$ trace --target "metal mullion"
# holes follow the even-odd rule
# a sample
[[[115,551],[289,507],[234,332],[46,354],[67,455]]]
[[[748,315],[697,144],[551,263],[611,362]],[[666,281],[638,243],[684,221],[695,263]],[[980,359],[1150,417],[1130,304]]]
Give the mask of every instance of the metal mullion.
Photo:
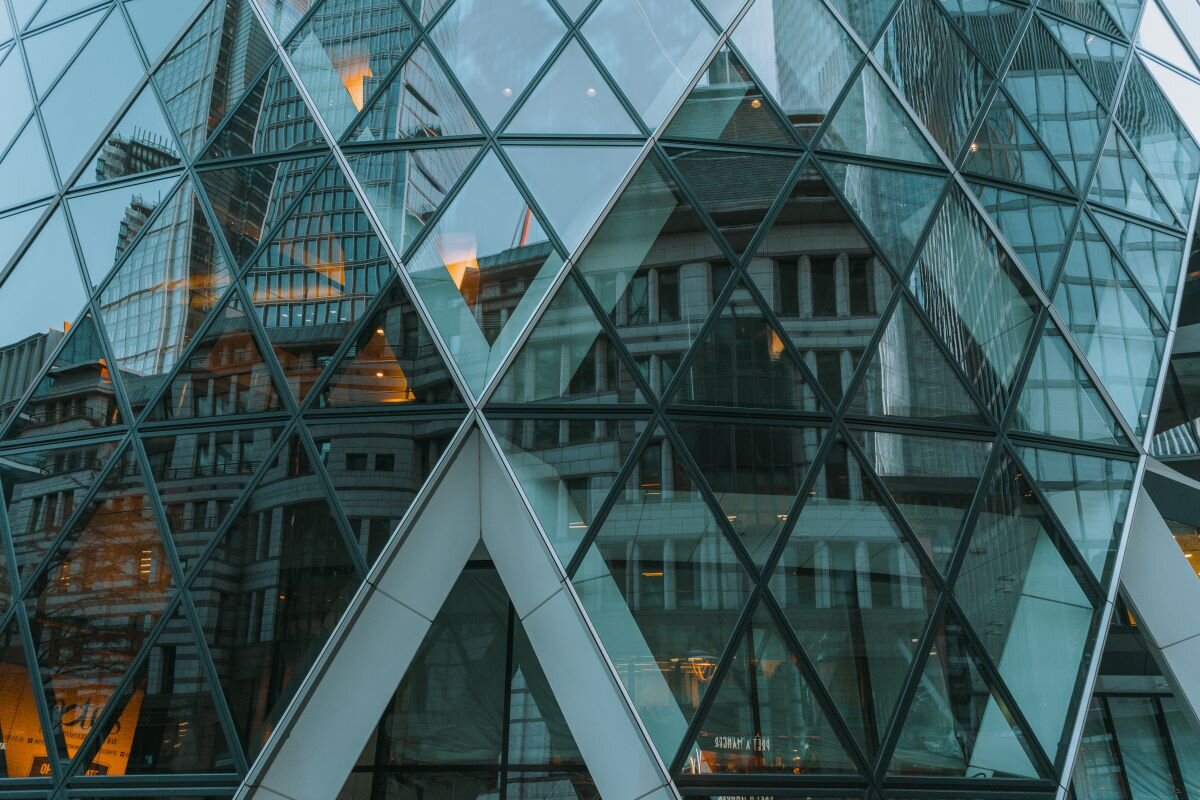
[[[1172,204],[1145,162],[1143,156],[1127,134],[1114,111],[1111,120],[1111,130],[1115,131],[1129,146],[1130,153],[1143,171],[1147,180],[1157,193],[1177,224],[1174,232],[1186,231],[1187,223],[1182,218],[1178,209]],[[1124,99],[1124,88],[1121,94],[1121,99]],[[1149,76],[1151,81],[1154,81],[1153,77]],[[1154,0],[1147,0],[1148,3]]]
[[[1183,800],[1188,800],[1188,795],[1184,778],[1176,751],[1176,745],[1169,728],[1161,701],[1161,696],[1154,696],[1151,700],[1154,710],[1154,719],[1160,738],[1165,744],[1164,748],[1174,789]],[[1146,0],[1151,3],[1155,0]]]
[[[504,112],[491,130],[489,138],[494,141],[501,131],[505,130],[540,85],[542,81],[572,41],[577,41],[571,28],[567,27],[557,43],[520,92],[516,95],[508,109]],[[462,95],[467,96],[467,92],[463,91]]]
[[[1111,742],[1111,747],[1118,769],[1118,780],[1124,792],[1124,798],[1133,798],[1128,779],[1128,773],[1124,763],[1124,759],[1114,725],[1108,700],[1105,695],[1096,695],[1093,699],[1098,704],[1101,714],[1101,719],[1105,727],[1105,731]]]
[[[1085,31],[1133,48],[1133,36],[1123,42],[1121,37],[1127,36],[1119,23],[1105,10],[1105,15],[1114,25],[1117,34],[1093,26],[1089,23],[1069,17],[1054,9],[1048,7],[1038,2],[1037,9],[1040,14],[1053,18]],[[1134,26],[1135,33],[1138,27]]]
[[[1039,449],[1104,458],[1132,463],[1136,463],[1137,454],[1133,449],[1072,439],[1013,429],[1008,429],[1004,435],[1014,446],[1035,447]]]
[[[369,566],[366,562],[358,543],[349,527],[349,523],[340,502],[336,499],[337,493],[329,476],[320,458],[311,434],[298,415],[293,430],[305,449],[315,477],[325,493],[324,499],[330,513],[342,537],[344,546],[350,551],[350,559],[358,573],[360,581],[364,580],[369,570]]]
[[[728,422],[732,419],[738,421],[734,424],[749,424],[768,423],[787,426],[803,425],[829,427],[832,421],[832,414],[817,412],[795,411],[775,408],[769,409],[755,409],[752,419],[744,418],[747,411],[745,407],[724,405],[694,405],[672,404],[664,409],[673,420],[695,422]]]
[[[1162,325],[1167,334],[1163,341],[1175,330],[1170,320],[1165,319],[1160,304],[1152,299],[1128,265],[1123,254],[1113,244],[1108,234],[1095,218],[1094,212],[1085,204],[1085,215],[1091,223],[1093,228],[1100,234],[1102,243],[1108,248],[1110,255],[1133,285],[1136,293],[1147,305],[1154,319]],[[1190,258],[1190,254],[1187,243],[1192,234],[1190,228],[1184,242],[1182,263],[1185,271]],[[1176,299],[1181,299],[1183,293],[1179,289],[1182,285],[1186,274],[1184,271],[1176,283]],[[1169,360],[1170,351],[1168,347],[1164,351],[1164,360]],[[1169,235],[1177,236],[1177,232]],[[1061,282],[1062,276],[1057,279]]]
[[[992,483],[998,474],[1003,451],[998,432],[991,439],[991,445],[974,496],[964,513],[962,523],[952,549],[950,558],[941,573],[949,594],[957,579],[959,568],[967,553],[968,547],[975,531],[975,526],[991,494]]]
[[[1065,45],[1042,17],[1048,17],[1060,23],[1084,31],[1105,41],[1111,42],[1127,48],[1125,60],[1129,62],[1129,57],[1133,50],[1132,39],[1129,43],[1123,42],[1109,33],[1097,31],[1084,23],[1057,16],[1055,11],[1037,3],[1034,15],[1062,58],[1068,63],[1092,94],[1104,112],[1111,116],[1119,105],[1120,91],[1115,92],[1110,101],[1106,102],[1075,62],[1075,58],[1067,49]],[[1123,63],[1121,69],[1122,73],[1126,67]],[[1089,51],[1088,60],[1093,60]],[[1096,3],[1097,8],[1103,4]],[[1101,13],[1108,13],[1105,9]],[[1116,25],[1119,31],[1121,26]]]
[[[653,149],[659,166],[674,185],[674,190],[677,200],[681,194],[683,200],[702,223],[733,272],[737,273],[740,259],[736,255],[719,228],[700,199],[687,184],[671,157],[659,142],[655,142]]]
[[[397,58],[396,62],[386,74],[375,93],[363,101],[363,107],[357,111],[342,133],[330,144],[338,144],[351,137],[371,114],[380,98],[391,89],[394,83],[399,80],[412,58],[421,46],[428,41],[428,34],[422,30],[412,14],[408,12],[408,16],[417,26],[417,33]],[[400,2],[399,7],[403,14],[409,10]],[[269,63],[268,68],[275,65]]]
[[[1200,71],[1200,42],[1190,42],[1189,37],[1183,34],[1171,11],[1162,3],[1158,3],[1159,10],[1162,17],[1167,20],[1169,26],[1176,37],[1184,46],[1185,51],[1193,61],[1196,68]],[[1167,64],[1164,60],[1148,51],[1141,51],[1158,61]],[[1137,31],[1145,14],[1144,9],[1133,37],[1130,38],[1135,40]],[[1178,72],[1180,68],[1172,66]]]
[[[928,433],[934,435],[991,441],[997,433],[994,429],[985,426],[906,417],[877,417],[859,413],[847,413],[840,416],[848,430],[853,432],[882,431],[900,434],[913,434]]]
[[[575,40],[581,47],[591,63],[605,82],[636,128],[644,138],[655,140],[659,138],[679,108],[677,103],[656,129],[651,129],[646,123],[639,111],[626,96],[602,59],[598,55],[587,38],[583,29],[602,0],[599,0],[581,14],[571,29]],[[689,84],[679,101],[684,101],[691,92],[695,83],[694,79],[703,73],[719,50],[719,47],[705,58],[704,65]],[[719,42],[727,33],[718,36]]]
[[[501,758],[499,768],[499,800],[506,800],[510,757],[512,702],[512,686],[514,670],[514,637],[517,620],[514,608],[510,601],[507,605],[506,622],[506,659],[504,679],[503,718],[501,724]]]
[[[25,665],[31,691],[42,730],[45,752],[51,767],[51,786],[56,786],[64,779],[69,762],[65,765],[60,757],[60,739],[64,753],[66,749],[65,737],[61,734],[61,726],[58,726],[59,736],[55,735],[56,726],[54,718],[50,713],[47,701],[45,682],[37,656],[37,647],[33,637],[28,610],[23,599],[18,599],[15,592],[8,625],[15,621],[23,644]]]
[[[298,404],[278,357],[274,353],[274,347],[258,318],[258,307],[253,304],[241,280],[235,280],[232,291],[242,304],[248,333],[259,350],[262,365],[266,368],[282,406],[280,410],[293,415],[299,414]]]
[[[740,256],[733,263],[736,271],[746,274],[748,284],[756,283],[749,277],[748,268],[750,263],[758,253],[760,247],[764,242],[798,187],[810,165],[815,163],[815,157],[810,154],[801,154],[793,164],[792,168],[784,182],[782,191],[767,207],[764,215]],[[714,149],[689,147],[689,149],[698,149],[735,154],[745,154],[766,155],[747,150]],[[760,303],[764,308],[768,308],[770,304]],[[775,153],[771,153],[770,157],[777,157]]]
[[[489,139],[485,133],[476,134],[459,134],[440,136],[429,138],[384,140],[369,142],[348,142],[339,144],[338,148],[350,158],[364,155],[385,154],[400,152],[408,152],[446,150],[471,146],[484,147]],[[246,158],[234,156],[204,162],[204,167],[218,163],[233,165],[242,163]]]
[[[35,240],[48,223],[55,212],[64,203],[60,196],[54,195],[32,201],[14,209],[6,209],[2,217],[7,218],[36,209],[37,205],[42,202],[47,202],[41,213],[35,220],[29,231],[19,240],[15,249],[6,260],[0,260],[0,286],[1,288]]]
[[[136,460],[150,505],[150,509],[162,540],[164,551],[172,572],[173,583],[178,585],[183,574],[182,564],[174,542],[174,532],[169,523],[159,489],[154,479],[148,456],[137,434],[130,436],[129,448]]]

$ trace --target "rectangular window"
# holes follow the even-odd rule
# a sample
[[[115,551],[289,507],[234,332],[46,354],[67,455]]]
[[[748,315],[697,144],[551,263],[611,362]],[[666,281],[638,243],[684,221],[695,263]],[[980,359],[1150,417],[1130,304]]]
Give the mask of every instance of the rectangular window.
[[[777,273],[778,277],[777,290],[778,295],[776,309],[781,316],[797,317],[800,313],[799,300],[799,265],[796,259],[780,260],[777,264]]]
[[[347,471],[362,471],[367,469],[368,459],[367,454],[363,453],[347,453],[345,456],[345,467]]]
[[[870,264],[868,260],[862,259],[853,259],[849,265],[849,294],[850,314],[858,316],[870,315],[875,313],[874,303],[872,301],[870,281]]]
[[[395,455],[390,453],[380,453],[375,455],[374,462],[374,469],[378,472],[391,472],[395,471]]]
[[[679,269],[658,270],[658,316],[660,322],[674,322],[679,320],[681,311],[680,282]]]
[[[813,317],[837,317],[836,266],[835,258],[813,258],[811,262],[811,277],[813,312]]]

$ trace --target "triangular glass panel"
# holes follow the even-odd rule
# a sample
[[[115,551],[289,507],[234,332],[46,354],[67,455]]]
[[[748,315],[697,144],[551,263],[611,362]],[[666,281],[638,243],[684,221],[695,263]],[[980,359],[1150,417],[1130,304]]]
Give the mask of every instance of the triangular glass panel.
[[[114,700],[114,708],[102,735],[93,738],[91,749],[79,755],[88,760],[86,774],[106,776],[234,773],[238,767],[222,726],[222,718],[207,678],[203,655],[197,646],[194,631],[180,606],[150,647],[132,680]]]
[[[563,261],[549,241],[542,224],[495,154],[488,152],[413,255],[404,265],[471,388],[477,395],[547,291]]]
[[[976,654],[966,638],[963,622],[948,612],[935,631],[890,763],[887,771],[890,776],[1001,778],[1040,778],[1029,755],[1034,745],[1013,720],[1012,713],[982,672]]]
[[[259,4],[266,16],[271,26],[281,40],[285,40],[313,4],[315,0],[260,0]]]
[[[593,226],[641,151],[641,146],[622,147],[522,146],[511,145],[506,148],[507,154],[568,253],[573,253]]]
[[[50,765],[34,687],[31,680],[24,642],[17,618],[13,617],[0,636],[0,725],[5,739],[4,758],[0,762],[0,774],[5,778],[24,778],[51,777]]]
[[[1018,191],[980,184],[971,185],[981,204],[990,214],[1008,243],[1030,274],[1036,279],[1043,290],[1050,293],[1057,273],[1058,264],[1070,238],[1069,231],[1078,206],[1064,204],[1047,198]]]
[[[874,49],[874,55],[933,137],[951,157],[960,152],[974,121],[980,112],[990,81],[987,71],[977,60],[953,26],[939,10],[933,0],[905,0]],[[927,53],[937,52],[937,81],[929,80],[930,66]]]
[[[30,586],[25,602],[47,702],[51,708],[87,707],[93,715],[101,715],[166,609],[173,577],[167,550],[135,450],[130,444],[110,468],[107,475]],[[73,759],[87,732],[58,718],[54,724],[61,726],[55,736],[62,759]]]
[[[1121,28],[1126,37],[1132,35],[1142,8],[1143,0],[1099,0],[1104,7]]]
[[[659,127],[702,66],[717,39],[717,34],[692,3],[646,3],[639,0],[602,0],[581,29],[592,48],[649,129],[653,130]]]
[[[20,410],[15,412],[3,439],[18,439],[70,432],[77,433],[116,425],[122,423],[113,380],[98,327],[89,311],[70,331],[56,358]]]
[[[46,206],[30,208],[0,217],[0,274],[26,238],[32,231],[33,227],[46,210]]]
[[[79,17],[24,39],[25,54],[36,94],[40,97],[44,95],[87,37],[99,23],[101,16],[97,11],[87,15]]]
[[[783,334],[789,337],[833,403],[839,404],[891,298],[895,284],[886,263],[820,171],[808,165],[745,268],[779,320]],[[768,336],[765,352],[782,367],[789,363],[788,355]],[[807,390],[794,398],[795,407],[814,411],[814,400]]]
[[[195,576],[188,586],[236,731],[251,762],[260,751],[358,587],[361,579],[324,487],[313,470],[311,457],[300,436],[293,435],[283,449],[265,468],[263,476],[206,562],[189,570]]]
[[[585,406],[645,404],[645,398],[619,353],[619,348],[605,332],[600,321],[584,296],[575,273],[571,273],[566,279],[534,327],[493,394],[489,405],[526,405],[533,404]]]
[[[94,0],[45,0],[35,17],[30,21],[29,28],[40,28],[65,17],[76,14],[85,9],[96,4]],[[21,6],[20,0],[17,1],[16,6]]]
[[[911,290],[947,348],[977,392],[998,417],[1006,405],[1040,306],[1033,290],[962,191],[953,190],[934,222],[909,281]]]
[[[714,222],[737,258],[741,258],[775,202],[784,191],[797,163],[794,158],[759,154],[699,149],[668,148],[666,152],[686,185],[697,199],[701,208]]]
[[[196,155],[217,126],[238,103],[249,88],[250,83],[273,56],[274,52],[252,9],[251,0],[216,0],[175,46],[153,76],[164,100],[167,112],[188,155]],[[304,129],[304,123],[280,119],[273,132],[277,135],[293,135]],[[290,117],[304,106],[296,96],[285,112]],[[231,46],[231,37],[237,42]]]
[[[199,182],[208,198],[238,267],[244,264],[258,247],[262,239],[285,215],[307,187],[313,176],[327,162],[323,155],[261,164],[249,164],[198,172]]]
[[[809,412],[823,410],[795,357],[786,348],[784,335],[777,331],[741,280],[718,317],[700,340],[671,401],[688,406],[703,406],[748,409],[782,409]]]
[[[70,65],[41,105],[41,117],[46,129],[59,175],[64,181],[70,176],[145,73],[131,35],[121,13],[110,13]]]
[[[1170,319],[1174,311],[1175,298],[1180,277],[1180,271],[1184,256],[1184,241],[1181,237],[1150,228],[1135,222],[1102,213],[1096,213],[1094,218],[1112,243],[1132,275],[1165,319]]]
[[[1129,52],[1128,46],[1050,17],[1041,18],[1059,43],[1067,52],[1076,68],[1093,89],[1101,101],[1107,106],[1111,106],[1114,100],[1122,69]]]
[[[186,182],[166,203],[99,295],[100,318],[111,345],[114,361],[133,407],[140,409],[155,396],[190,344],[231,278],[223,252],[210,229],[191,184]],[[125,242],[124,230],[129,221],[145,223],[139,212],[140,200],[131,205],[115,236],[119,249]]]
[[[310,419],[308,427],[314,439],[319,461],[333,488],[336,501],[346,516],[352,537],[367,564],[371,565],[380,554],[460,426],[466,413],[464,409],[451,416],[410,420],[394,416],[377,421],[350,419],[322,424]]]
[[[205,551],[230,514],[234,503],[265,461],[283,429],[277,425],[261,424],[251,428],[193,431],[145,436],[141,442],[148,456],[151,479],[156,486],[181,563],[185,570]]]
[[[1097,443],[1128,447],[1128,439],[1093,382],[1068,346],[1063,335],[1052,322],[1048,322],[1034,356],[1024,388],[1018,400],[1013,426],[1017,430]]]
[[[942,7],[954,20],[966,38],[975,48],[992,72],[999,74],[1005,56],[1011,43],[1020,29],[1025,16],[1025,9],[1021,6],[997,0],[940,0]]]
[[[973,424],[987,424],[986,417],[973,399],[962,378],[951,364],[906,298],[902,298],[880,340],[877,352],[871,357],[859,389],[847,413],[868,417],[888,416]]]
[[[68,201],[78,243],[92,286],[101,284],[110,271],[137,238],[138,234],[165,201],[164,211],[147,232],[148,236],[178,222],[178,207],[191,200],[190,188],[186,187],[171,194],[178,176],[170,176],[133,184],[125,184],[114,189],[72,196]]]
[[[505,130],[509,133],[600,135],[611,134],[638,134],[639,130],[612,89],[575,39],[571,39],[524,102]]]
[[[829,114],[843,87],[849,81],[854,69],[862,58],[862,52],[827,8],[816,0],[796,0],[788,3],[754,3],[733,32],[732,40],[743,55],[743,60],[758,75],[764,89],[774,97],[788,119],[804,139],[810,140]]]
[[[466,93],[473,101],[489,127],[496,128],[524,91],[565,33],[562,21],[545,0],[513,0],[502,5],[486,0],[458,0],[443,14],[430,34],[430,40],[455,74]]]
[[[1099,159],[1099,163],[1089,195],[1089,200],[1170,226],[1176,226],[1175,218],[1161,193],[1142,165],[1137,159],[1125,137],[1114,127],[1110,132]]]
[[[758,775],[858,774],[858,767],[847,751],[798,662],[765,605],[760,605],[746,630],[731,649],[723,677],[713,689],[715,693],[689,749],[683,775],[739,774]]]
[[[314,185],[300,200],[268,246],[252,261],[244,281],[258,320],[262,324],[293,395],[302,403],[343,341],[392,272],[391,263],[381,241],[377,238],[341,169],[332,161],[318,176]]]
[[[247,87],[240,100],[204,153],[203,161],[223,158],[280,153],[308,147],[324,146],[325,141],[295,84],[281,62],[275,61],[252,86]]]
[[[1043,0],[1042,7],[1054,13],[1068,18],[1109,35],[1121,37],[1122,33],[1102,4],[1101,0]]]
[[[882,24],[895,4],[894,0],[830,0],[833,6],[850,25],[868,47],[874,40]]]
[[[370,205],[381,220],[384,232],[402,257],[420,234],[462,176],[474,161],[479,150],[476,146],[393,150],[349,154],[348,159]]]
[[[192,17],[205,0],[180,0],[165,5],[159,0],[126,0],[125,6],[132,21],[134,31],[140,41],[149,62],[153,64],[180,32],[185,23]]]
[[[375,307],[371,317],[356,333],[349,348],[322,387],[317,404],[321,407],[344,407],[377,406],[393,408],[406,404],[463,403],[449,372],[419,314],[399,281],[393,279],[380,305]]]
[[[1051,155],[1076,186],[1082,188],[1086,183],[1093,160],[1103,140],[1105,124],[1108,116],[1085,81],[1036,15],[1016,52],[1003,85],[1015,106],[1021,110],[1050,150]],[[1074,3],[1082,0],[1053,0],[1064,3]],[[1046,89],[1050,86],[1057,87],[1053,92]]]
[[[732,423],[690,422],[685,418],[674,419],[676,429],[713,493],[737,539],[758,568],[762,568],[772,553],[788,520],[791,508],[808,473],[825,432],[823,428],[786,425],[767,425]]]
[[[1131,428],[1141,436],[1149,421],[1150,407],[1158,380],[1167,332],[1090,219],[1084,214],[1067,259],[1054,303],[1079,347]]]
[[[586,535],[645,428],[645,420],[624,418],[569,417],[561,422],[520,418],[510,419],[497,416],[500,412],[491,412],[489,422],[508,461],[546,534],[562,562],[569,563]],[[649,462],[661,457],[662,444],[647,457],[646,473],[654,480],[657,473]]]
[[[388,85],[378,92],[363,117],[348,138],[351,143],[418,140],[449,136],[477,135],[481,132],[466,104],[438,60],[424,43],[420,43]]]
[[[1130,500],[1136,463],[1097,456],[1020,446],[1018,452],[1031,480],[1043,494],[1051,510],[1073,541],[1097,580],[1106,585],[1112,561],[1116,553]]]
[[[253,334],[251,325],[236,294],[217,313],[151,410],[149,418],[155,420],[200,419],[277,410],[282,408],[281,397]]]
[[[865,455],[867,463],[896,503],[922,547],[943,574],[947,571],[961,528],[987,464],[992,445],[988,440],[940,437],[885,431],[856,431],[856,437]]]
[[[963,166],[964,171],[987,177],[1039,187],[1055,191],[1070,192],[1070,187],[1032,132],[1013,107],[1002,91],[998,91],[981,127],[970,145]]]
[[[1051,537],[1052,519],[1030,489],[1020,466],[1005,454],[985,494],[954,585],[954,595],[1038,739],[1053,761],[1069,734],[1065,728],[1085,660],[1095,609]]]
[[[790,147],[796,143],[787,128],[788,123],[780,118],[737,54],[725,44],[702,73],[697,83],[665,130],[663,138],[694,139],[737,144],[764,144]]]
[[[654,156],[643,162],[576,263],[578,269],[654,391],[660,394],[666,389],[733,272],[719,245],[659,161]]]
[[[674,754],[682,744],[688,723],[709,688],[713,674],[750,594],[750,579],[683,463],[658,431],[637,455],[634,467],[573,579],[574,587],[659,754]]]
[[[1176,71],[1142,54],[1137,57],[1152,76],[1159,88],[1169,99],[1173,109],[1185,124],[1192,136],[1200,136],[1200,103],[1195,102],[1200,93],[1200,84]]]
[[[873,760],[889,727],[938,595],[891,513],[882,502],[871,479],[843,441],[834,442],[782,552],[770,586],[801,645],[868,759]]]
[[[821,163],[828,171],[831,180],[849,207],[858,217],[898,272],[904,273],[946,183],[946,178],[938,175],[904,172],[885,168],[825,160]]]
[[[54,193],[57,188],[44,147],[41,130],[36,118],[32,117],[5,154],[0,157],[0,209],[17,206]]]
[[[13,46],[0,49],[0,106],[5,109],[4,115],[0,116],[0,153],[10,143],[30,114],[33,104],[20,47]],[[0,19],[7,21],[7,15],[0,15]]]
[[[927,141],[873,66],[867,63],[843,100],[819,144],[821,148],[888,159],[934,164],[940,163]]]
[[[159,104],[152,87],[147,86],[106,136],[90,162],[81,173],[75,187],[132,176],[147,172],[179,166],[181,161],[179,148]]]

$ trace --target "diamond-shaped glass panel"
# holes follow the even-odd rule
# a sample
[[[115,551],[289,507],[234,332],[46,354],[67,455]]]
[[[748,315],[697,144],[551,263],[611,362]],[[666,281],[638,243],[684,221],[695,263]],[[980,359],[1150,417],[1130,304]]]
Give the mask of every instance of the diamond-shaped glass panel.
[[[840,105],[819,144],[821,148],[883,158],[935,164],[939,163],[932,149],[920,131],[872,65],[866,64]]]
[[[181,162],[180,149],[155,95],[153,87],[147,86],[104,138],[100,146],[80,175],[75,187],[117,179],[178,166]]]

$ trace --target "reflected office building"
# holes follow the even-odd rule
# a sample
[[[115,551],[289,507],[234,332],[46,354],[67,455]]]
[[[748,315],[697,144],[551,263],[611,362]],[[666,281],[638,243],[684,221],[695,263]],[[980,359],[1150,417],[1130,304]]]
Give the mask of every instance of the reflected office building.
[[[1200,621],[1200,457],[1200,246],[1193,241],[1200,163],[1200,4],[1181,0],[0,0],[0,800],[414,800],[1200,800]]]

